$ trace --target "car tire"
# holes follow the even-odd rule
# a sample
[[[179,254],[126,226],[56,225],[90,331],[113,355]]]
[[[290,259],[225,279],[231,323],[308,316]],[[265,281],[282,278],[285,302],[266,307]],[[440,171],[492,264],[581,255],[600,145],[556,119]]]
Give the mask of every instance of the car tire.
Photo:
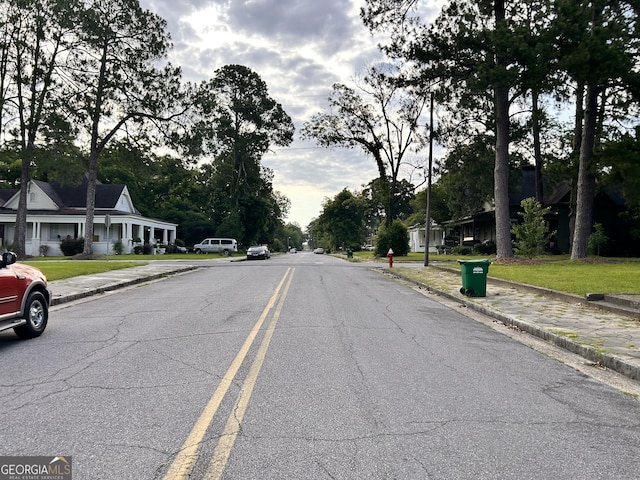
[[[40,292],[32,292],[27,299],[25,306],[25,313],[23,318],[28,322],[14,329],[15,334],[22,339],[34,338],[40,336],[44,331],[47,325],[48,319],[48,305],[44,295]]]

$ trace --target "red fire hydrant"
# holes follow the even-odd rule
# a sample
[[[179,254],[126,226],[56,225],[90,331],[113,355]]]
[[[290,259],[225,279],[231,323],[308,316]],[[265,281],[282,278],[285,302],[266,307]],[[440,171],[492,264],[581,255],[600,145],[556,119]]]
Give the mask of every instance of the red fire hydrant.
[[[389,268],[392,268],[393,266],[393,250],[390,248],[387,254],[387,256],[389,260]]]

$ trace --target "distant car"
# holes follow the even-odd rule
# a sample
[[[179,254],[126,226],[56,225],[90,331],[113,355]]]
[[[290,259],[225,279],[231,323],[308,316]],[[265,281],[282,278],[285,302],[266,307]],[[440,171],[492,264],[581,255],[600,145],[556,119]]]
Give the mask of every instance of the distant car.
[[[251,246],[247,251],[247,260],[258,259],[267,259],[271,257],[269,249],[265,246]]]
[[[38,337],[44,332],[48,321],[48,312],[51,296],[45,275],[37,268],[22,264],[16,263],[17,256],[12,252],[4,252],[0,261],[0,332],[12,328],[17,336],[24,339]]]
[[[297,253],[297,250],[294,246],[294,248],[292,248],[289,250],[289,254],[290,253],[294,254]]]
[[[322,248],[317,248],[315,249],[314,249],[313,253],[316,254],[324,254],[324,249]]]

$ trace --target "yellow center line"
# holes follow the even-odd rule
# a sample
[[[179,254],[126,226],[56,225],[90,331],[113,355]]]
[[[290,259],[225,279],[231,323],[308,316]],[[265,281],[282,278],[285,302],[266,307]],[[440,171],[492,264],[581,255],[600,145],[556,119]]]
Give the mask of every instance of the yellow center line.
[[[197,458],[197,450],[219,407],[256,337],[269,312],[275,303],[291,269],[288,268],[265,308],[234,359],[191,431],[165,476],[164,480],[185,480]],[[290,277],[287,289],[291,282]]]
[[[265,335],[248,373],[242,385],[240,392],[226,424],[223,433],[215,450],[207,472],[203,478],[207,480],[219,480],[222,476],[233,447],[241,428],[241,424],[262,366],[271,340],[281,313],[293,276],[293,272],[289,278]]]

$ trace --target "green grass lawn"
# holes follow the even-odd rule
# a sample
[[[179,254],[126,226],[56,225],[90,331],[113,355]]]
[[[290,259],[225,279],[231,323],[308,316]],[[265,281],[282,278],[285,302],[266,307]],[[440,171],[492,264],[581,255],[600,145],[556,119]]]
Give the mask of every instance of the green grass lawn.
[[[511,263],[492,263],[489,268],[488,276],[528,284],[579,295],[590,293],[640,293],[640,259],[622,259],[590,258],[588,262],[573,261],[567,256],[541,256],[532,261],[522,260]],[[458,258],[452,255],[429,255],[429,264],[459,269]],[[409,262],[423,262],[424,253],[411,253],[405,257],[394,257],[394,265]],[[375,258],[371,252],[356,252],[355,257],[364,260],[374,260]],[[484,256],[462,256],[460,260],[468,260],[486,258],[493,261],[495,258]],[[379,262],[387,262],[386,258],[379,258]]]
[[[488,276],[529,284],[580,295],[588,293],[640,293],[640,262],[603,263],[593,263],[573,262],[569,260],[561,262],[545,263],[526,265],[491,264],[489,268]]]

